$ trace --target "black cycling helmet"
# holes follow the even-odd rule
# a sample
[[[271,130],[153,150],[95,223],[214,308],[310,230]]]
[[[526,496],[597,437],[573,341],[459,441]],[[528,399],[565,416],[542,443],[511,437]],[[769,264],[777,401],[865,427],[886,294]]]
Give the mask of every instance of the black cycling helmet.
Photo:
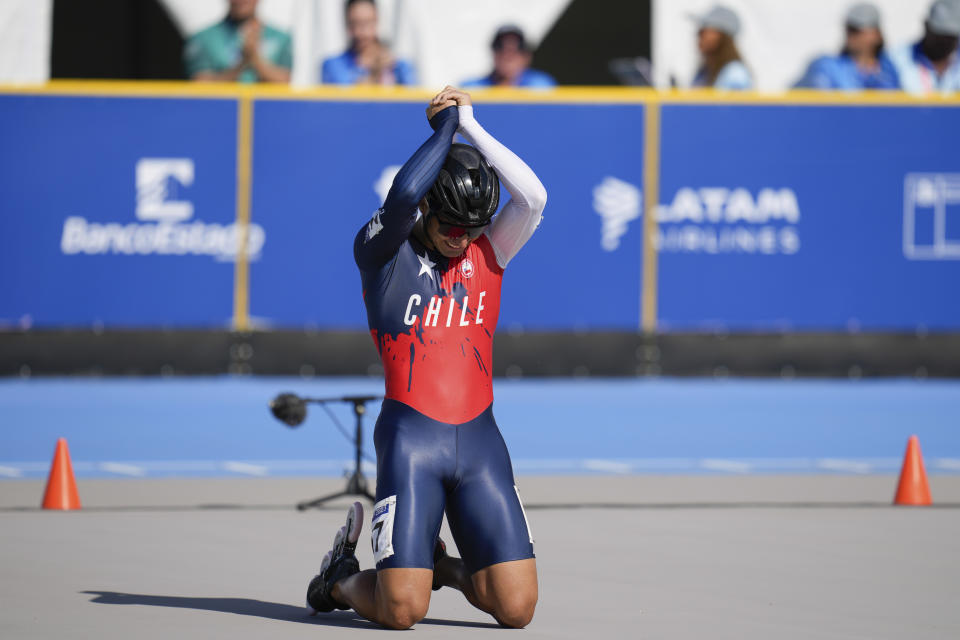
[[[499,181],[495,172],[479,151],[470,145],[455,143],[451,147],[435,182],[427,194],[426,199],[431,214],[440,214],[451,222],[467,227],[487,225],[496,212],[499,202]]]

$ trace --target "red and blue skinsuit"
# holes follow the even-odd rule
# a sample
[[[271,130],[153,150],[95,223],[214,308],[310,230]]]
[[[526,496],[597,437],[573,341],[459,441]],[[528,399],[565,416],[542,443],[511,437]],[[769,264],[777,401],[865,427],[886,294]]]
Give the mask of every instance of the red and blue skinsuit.
[[[429,121],[435,132],[400,169],[382,207],[358,233],[353,247],[360,270],[369,326],[385,369],[386,395],[374,435],[378,458],[377,497],[373,519],[373,543],[378,568],[411,567],[433,568],[433,549],[444,511],[468,570],[475,571],[496,563],[533,557],[532,540],[514,483],[509,456],[492,414],[492,341],[498,319],[501,281],[506,265],[536,228],[547,196],[538,179],[524,163],[480,127],[468,106],[443,110]],[[485,232],[458,257],[449,259],[422,244],[412,232],[418,218],[418,206],[437,176],[457,131],[482,152],[513,197]]]

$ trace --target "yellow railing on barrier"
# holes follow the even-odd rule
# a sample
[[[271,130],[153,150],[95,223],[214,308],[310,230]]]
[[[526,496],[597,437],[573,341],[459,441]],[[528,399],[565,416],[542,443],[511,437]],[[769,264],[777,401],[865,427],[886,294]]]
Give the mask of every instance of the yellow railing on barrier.
[[[235,265],[234,288],[233,329],[246,332],[250,327],[249,300],[249,260],[248,251],[249,227],[251,220],[253,137],[253,108],[252,99],[246,94],[238,99],[238,109],[236,203],[236,227],[239,231]]]
[[[643,181],[646,204],[643,231],[643,278],[641,296],[641,330],[648,333],[656,330],[658,287],[658,256],[654,240],[658,230],[653,208],[658,200],[660,153],[660,107],[664,105],[691,104],[848,106],[853,107],[891,106],[916,107],[960,106],[960,95],[920,97],[898,92],[827,92],[812,90],[794,90],[777,93],[715,91],[710,89],[661,91],[649,88],[617,87],[562,87],[549,90],[497,89],[471,90],[477,103],[586,104],[646,104]],[[295,100],[424,102],[434,95],[434,90],[400,87],[336,87],[326,86],[299,88],[277,85],[254,85],[153,81],[56,80],[43,85],[0,85],[0,95],[150,97],[165,98],[233,99],[238,101],[236,222],[241,232],[235,266],[233,328],[242,332],[250,329],[249,300],[249,267],[246,248],[252,191],[253,102],[257,100]]]
[[[858,92],[828,92],[813,90],[793,90],[781,92],[733,92],[708,89],[688,90],[660,90],[630,87],[559,87],[551,90],[506,89],[502,88],[470,90],[478,101],[523,103],[641,103],[656,102],[662,104],[702,103],[727,104],[798,104],[866,106],[875,105],[960,106],[960,95],[921,97],[894,91]],[[54,80],[42,85],[0,85],[0,94],[52,95],[128,96],[133,97],[216,98],[289,99],[391,101],[422,101],[430,98],[436,91],[432,89],[397,87],[344,87],[322,86],[299,88],[281,85],[255,85],[200,83],[167,81]]]

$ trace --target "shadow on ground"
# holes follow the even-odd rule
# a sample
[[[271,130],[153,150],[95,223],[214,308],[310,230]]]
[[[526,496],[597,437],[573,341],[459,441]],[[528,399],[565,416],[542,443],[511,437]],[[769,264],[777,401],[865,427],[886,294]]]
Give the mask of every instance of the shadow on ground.
[[[268,602],[247,598],[217,597],[189,597],[154,595],[88,590],[80,593],[96,596],[91,599],[92,603],[122,605],[138,605],[194,609],[251,616],[300,623],[341,627],[364,628],[379,628],[379,626],[360,617],[352,611],[339,611],[313,616],[308,615],[304,606]],[[498,624],[467,621],[456,621],[425,618],[417,624],[424,624],[484,628],[499,628]]]

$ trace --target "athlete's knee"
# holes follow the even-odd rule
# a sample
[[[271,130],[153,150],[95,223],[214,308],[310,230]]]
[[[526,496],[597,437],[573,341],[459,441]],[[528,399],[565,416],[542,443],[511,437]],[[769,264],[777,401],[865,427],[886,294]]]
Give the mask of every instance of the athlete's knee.
[[[408,629],[412,627],[426,616],[426,607],[420,607],[404,605],[398,605],[396,606],[388,606],[381,613],[381,618],[380,622],[386,627],[399,630]]]
[[[380,603],[380,623],[392,629],[408,629],[417,623],[425,617],[429,606],[429,595],[423,597],[418,594],[394,594]]]
[[[494,616],[502,626],[513,628],[522,628],[528,625],[533,618],[537,601],[537,594],[518,592],[497,601],[494,608]]]

